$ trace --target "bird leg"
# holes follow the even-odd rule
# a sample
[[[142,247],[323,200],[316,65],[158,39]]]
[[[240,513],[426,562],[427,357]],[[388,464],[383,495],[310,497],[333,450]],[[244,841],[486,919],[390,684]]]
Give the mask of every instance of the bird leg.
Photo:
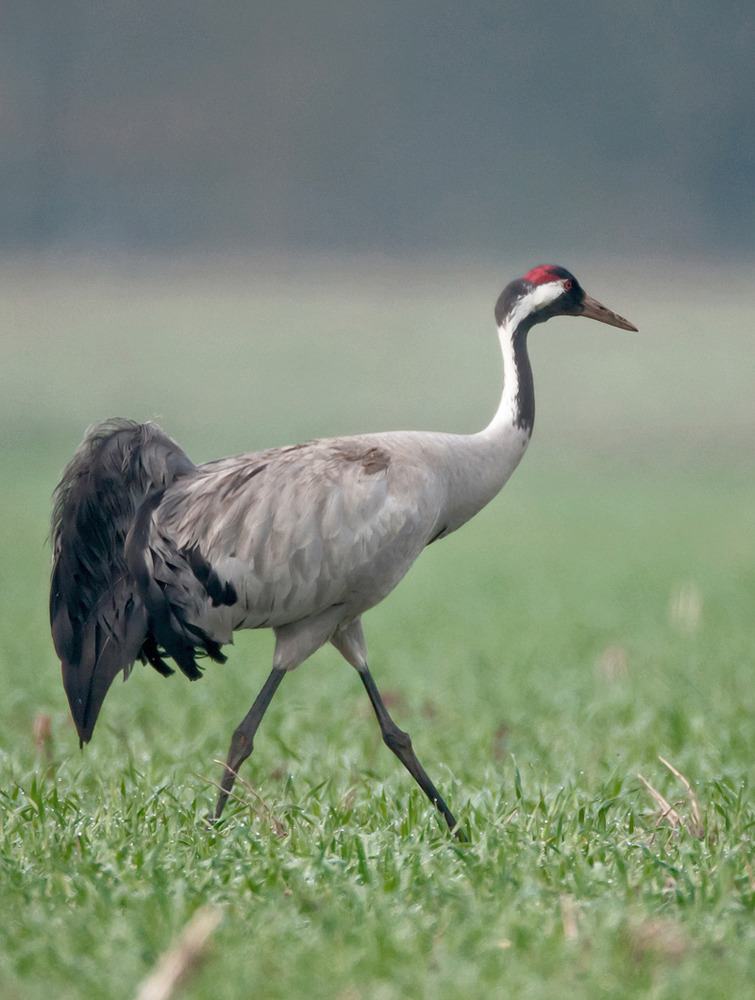
[[[466,842],[467,838],[441,796],[431,781],[414,753],[409,735],[398,728],[388,713],[368,667],[364,665],[357,668],[376,714],[380,727],[383,741],[402,763],[419,785],[422,790],[444,817],[449,828],[459,841]]]
[[[213,820],[218,820],[222,813],[240,766],[251,755],[255,735],[263,716],[284,676],[287,671],[274,667],[247,715],[234,732],[226,762],[226,766],[221,783],[221,788]]]

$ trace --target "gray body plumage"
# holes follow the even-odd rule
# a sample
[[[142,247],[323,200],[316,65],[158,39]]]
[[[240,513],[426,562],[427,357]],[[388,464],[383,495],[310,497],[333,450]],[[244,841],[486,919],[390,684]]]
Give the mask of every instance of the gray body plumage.
[[[483,496],[469,497],[475,464],[468,438],[412,431],[313,441],[305,445],[259,452],[209,463],[178,480],[168,489],[153,516],[146,549],[151,572],[163,587],[170,602],[221,644],[231,641],[234,629],[272,627],[278,635],[275,665],[291,670],[327,640],[389,594],[429,542],[456,529],[488,499],[487,477],[482,477]],[[231,584],[237,599],[232,603],[214,603],[182,554],[198,549],[222,582]]]
[[[271,627],[276,635],[273,671],[248,716],[234,734],[216,814],[221,813],[240,763],[249,755],[257,726],[284,673],[294,668],[329,640],[360,673],[387,742],[454,829],[454,818],[412,752],[410,740],[389,717],[368,669],[361,615],[382,600],[400,582],[426,545],[460,528],[499,492],[523,456],[534,423],[534,397],[525,337],[533,324],[558,314],[585,315],[628,329],[635,328],[585,294],[575,278],[561,268],[541,267],[506,288],[495,307],[505,375],[499,408],[489,426],[474,436],[418,432],[394,432],[327,439],[195,465],[161,429],[122,420],[108,421],[90,431],[57,486],[53,518],[54,560],[50,605],[53,638],[62,663],[64,684],[82,743],[89,740],[107,690],[119,671],[129,672],[136,658],[152,664],[161,674],[173,673],[164,659],[170,657],[191,680],[201,676],[195,657],[204,655],[223,663],[222,648],[238,629]]]

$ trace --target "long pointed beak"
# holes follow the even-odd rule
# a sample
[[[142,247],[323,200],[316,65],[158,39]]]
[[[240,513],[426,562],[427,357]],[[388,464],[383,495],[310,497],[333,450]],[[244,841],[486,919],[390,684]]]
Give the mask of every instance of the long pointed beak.
[[[638,332],[636,327],[628,321],[616,313],[606,307],[589,295],[585,295],[582,311],[578,314],[625,330]]]

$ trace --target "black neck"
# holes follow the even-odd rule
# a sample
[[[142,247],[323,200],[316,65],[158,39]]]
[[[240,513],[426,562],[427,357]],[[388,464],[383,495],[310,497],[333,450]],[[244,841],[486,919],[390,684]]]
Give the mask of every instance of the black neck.
[[[516,425],[521,428],[531,433],[534,425],[535,411],[534,385],[532,371],[527,349],[527,335],[532,324],[525,320],[517,328],[513,337],[513,345],[514,363],[517,371],[518,387],[516,400],[517,410]]]

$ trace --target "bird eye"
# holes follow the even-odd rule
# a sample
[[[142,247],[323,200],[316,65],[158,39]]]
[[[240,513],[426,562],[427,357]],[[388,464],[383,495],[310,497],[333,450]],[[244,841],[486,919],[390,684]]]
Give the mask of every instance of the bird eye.
[[[572,283],[570,279],[566,279],[564,282],[563,286],[565,291],[567,291],[571,289],[572,285]]]

